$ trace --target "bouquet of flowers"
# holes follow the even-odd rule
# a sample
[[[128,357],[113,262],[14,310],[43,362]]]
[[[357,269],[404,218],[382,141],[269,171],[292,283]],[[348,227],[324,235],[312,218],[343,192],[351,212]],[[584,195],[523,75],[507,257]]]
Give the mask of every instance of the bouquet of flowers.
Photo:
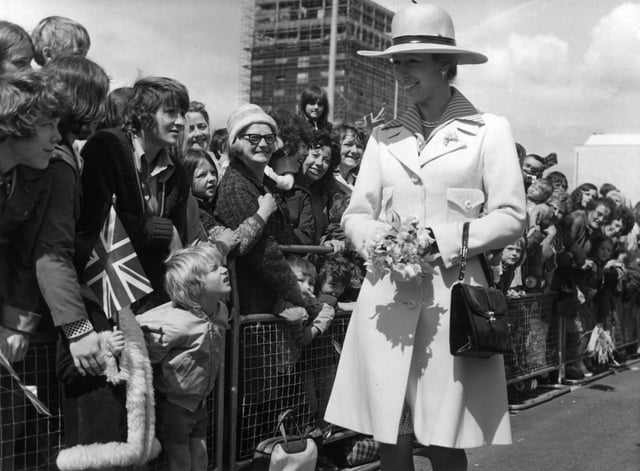
[[[434,272],[431,264],[437,257],[432,253],[435,241],[429,229],[420,226],[417,218],[413,217],[403,222],[395,211],[391,218],[391,227],[388,232],[375,235],[365,241],[365,250],[368,256],[366,264],[374,275],[383,275],[389,273],[397,275],[404,281],[416,279],[420,280],[423,276]]]
[[[614,353],[616,349],[609,331],[605,330],[601,324],[597,324],[592,331],[590,337],[587,347],[587,352],[591,354],[598,364],[604,365],[610,362],[616,364],[614,356]]]

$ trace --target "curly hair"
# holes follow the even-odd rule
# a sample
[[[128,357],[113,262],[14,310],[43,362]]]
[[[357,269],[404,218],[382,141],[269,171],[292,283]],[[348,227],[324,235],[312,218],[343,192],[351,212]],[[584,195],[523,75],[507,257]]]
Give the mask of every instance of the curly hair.
[[[59,56],[47,62],[43,70],[49,77],[49,81],[53,90],[64,98],[63,110],[58,128],[62,134],[72,133],[80,139],[87,139],[92,131],[92,124],[105,118],[107,101],[109,90],[109,79],[103,68],[86,57],[66,55],[68,56]]]
[[[42,73],[30,70],[25,70],[0,76],[0,143],[10,137],[17,138],[27,138],[35,135],[38,124],[48,119],[60,117],[62,98],[52,90]]]
[[[329,166],[325,174],[317,181],[311,185],[312,188],[316,188],[325,193],[330,192],[333,187],[335,180],[334,172],[340,163],[340,146],[335,133],[322,130],[313,132],[310,149],[315,149],[326,146],[330,148],[330,159]]]
[[[339,283],[346,287],[350,284],[352,274],[349,262],[345,257],[331,257],[324,260],[324,261],[319,268],[316,283],[316,288],[319,290],[326,281],[330,280],[334,283]]]
[[[622,227],[620,233],[623,236],[628,234],[632,229],[635,223],[635,217],[633,211],[624,205],[620,205],[615,207],[611,214],[609,222],[619,220],[622,222]]]

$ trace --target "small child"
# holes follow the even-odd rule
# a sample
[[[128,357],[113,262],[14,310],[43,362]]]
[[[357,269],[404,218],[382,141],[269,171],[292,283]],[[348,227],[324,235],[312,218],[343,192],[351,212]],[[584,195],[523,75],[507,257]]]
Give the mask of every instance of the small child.
[[[88,33],[85,27],[71,19],[60,16],[52,16],[44,18],[40,21],[31,34],[35,50],[34,59],[38,65],[43,66],[50,60],[61,55],[77,55],[86,56],[90,47],[91,41]]]
[[[269,193],[258,197],[258,209],[256,213],[242,222],[235,231],[220,225],[213,216],[214,202],[218,180],[217,168],[208,152],[202,149],[191,148],[186,150],[182,161],[191,182],[191,191],[197,201],[199,209],[199,217],[212,242],[221,242],[231,249],[236,248],[237,255],[242,255],[249,251],[262,233],[267,220],[273,212],[277,210],[277,204],[275,198]]]
[[[350,285],[352,278],[351,262],[347,258],[340,256],[335,257],[329,257],[324,260],[320,266],[316,282],[316,288],[318,293],[318,297],[321,301],[324,295],[340,300],[347,289]],[[337,308],[343,310],[352,310],[354,302],[337,302]]]
[[[294,339],[298,349],[309,345],[319,336],[327,331],[335,313],[336,298],[329,294],[320,294],[316,299],[314,291],[316,284],[316,270],[312,263],[302,257],[290,256],[288,262],[297,279],[302,293],[308,304],[306,308],[310,318],[302,320],[299,324],[295,323],[291,324],[294,334]],[[332,379],[335,375],[335,365],[330,361],[335,358],[332,344],[328,342],[321,342],[310,349],[295,352],[295,360],[300,360],[299,365],[302,377],[302,384],[309,407],[311,425],[322,425],[322,416],[328,400]]]
[[[329,295],[337,299],[341,297],[351,280],[351,272],[349,263],[344,257],[330,257],[323,262],[319,269],[316,281],[317,290],[320,295]]]
[[[508,297],[520,297],[523,293],[522,288],[523,282],[520,270],[519,269],[525,258],[525,241],[522,237],[511,244],[505,246],[495,260],[500,260],[501,276],[497,285]]]
[[[172,301],[139,315],[137,319],[145,333],[150,360],[154,367],[154,382],[157,404],[157,433],[167,455],[170,471],[195,470],[207,470],[206,436],[208,417],[205,400],[212,391],[221,364],[224,332],[228,327],[228,309],[222,301],[231,290],[228,270],[223,264],[223,257],[217,249],[207,243],[178,250],[166,260],[165,288]]]
[[[318,336],[326,331],[334,317],[336,300],[333,296],[324,296],[325,303],[316,298],[314,293],[316,270],[312,263],[303,258],[291,255],[288,259],[289,265],[297,279],[302,294],[307,304],[305,308],[291,307],[286,307],[278,312],[280,316],[284,317],[295,330],[294,335],[297,346],[303,347],[309,344]],[[278,303],[281,307],[283,304]]]

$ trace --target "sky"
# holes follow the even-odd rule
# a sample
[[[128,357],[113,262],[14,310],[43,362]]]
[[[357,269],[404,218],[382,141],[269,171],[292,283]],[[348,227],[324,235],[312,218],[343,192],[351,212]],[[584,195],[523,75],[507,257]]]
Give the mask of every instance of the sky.
[[[458,45],[487,54],[490,62],[482,65],[460,66],[456,85],[479,109],[509,118],[516,139],[530,152],[546,155],[552,151],[558,154],[560,171],[572,172],[576,145],[582,145],[592,132],[623,134],[640,132],[640,115],[631,104],[640,102],[640,1],[598,0],[449,0],[440,2],[453,17]],[[51,15],[67,16],[83,24],[90,32],[92,43],[88,56],[103,66],[112,79],[112,88],[127,85],[144,75],[165,75],[179,80],[189,88],[191,98],[206,103],[214,127],[223,127],[230,111],[245,98],[247,72],[242,69],[245,25],[242,20],[249,17],[243,9],[244,0],[76,0],[0,0],[0,18],[17,23],[30,32],[41,18]],[[395,11],[410,0],[378,0],[381,4]]]

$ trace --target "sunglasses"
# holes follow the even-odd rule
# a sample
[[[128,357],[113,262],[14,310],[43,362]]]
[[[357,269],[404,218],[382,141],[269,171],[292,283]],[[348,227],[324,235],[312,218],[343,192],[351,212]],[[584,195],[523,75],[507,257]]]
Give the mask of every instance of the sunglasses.
[[[269,145],[273,145],[276,140],[276,134],[259,135],[261,134],[244,134],[240,138],[248,141],[251,145],[256,146],[263,140]]]

